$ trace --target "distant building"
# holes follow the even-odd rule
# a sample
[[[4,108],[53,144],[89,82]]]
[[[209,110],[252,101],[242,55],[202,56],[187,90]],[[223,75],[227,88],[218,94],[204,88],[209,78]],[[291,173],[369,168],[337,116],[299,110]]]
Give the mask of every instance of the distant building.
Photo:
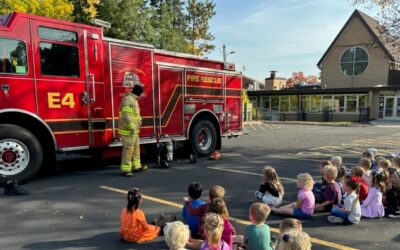
[[[400,120],[400,44],[396,42],[388,42],[388,34],[382,33],[383,29],[376,20],[358,10],[355,10],[330,45],[317,64],[321,71],[321,80],[320,89],[314,87],[311,89],[297,88],[276,91],[272,89],[281,89],[280,85],[267,84],[267,80],[274,83],[275,72],[271,72],[271,77],[266,79],[266,90],[262,91],[248,92],[249,97],[254,106],[259,108],[264,116],[277,118],[276,114],[280,114],[279,119],[326,120],[345,120],[354,121],[366,119],[381,119]]]
[[[264,83],[263,83],[260,81],[254,79],[248,76],[244,75],[243,76],[243,88],[251,91],[264,89]]]
[[[287,79],[282,77],[277,77],[276,75],[277,71],[270,71],[270,77],[265,79],[265,90],[278,90],[285,89],[286,87],[286,83]]]

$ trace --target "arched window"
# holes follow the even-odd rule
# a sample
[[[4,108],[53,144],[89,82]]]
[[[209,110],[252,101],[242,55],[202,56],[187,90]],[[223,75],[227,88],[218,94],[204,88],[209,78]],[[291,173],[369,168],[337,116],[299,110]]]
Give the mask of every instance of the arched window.
[[[340,63],[341,68],[342,72],[348,76],[356,76],[364,72],[368,65],[368,55],[366,51],[359,47],[353,47],[349,49],[342,55]]]

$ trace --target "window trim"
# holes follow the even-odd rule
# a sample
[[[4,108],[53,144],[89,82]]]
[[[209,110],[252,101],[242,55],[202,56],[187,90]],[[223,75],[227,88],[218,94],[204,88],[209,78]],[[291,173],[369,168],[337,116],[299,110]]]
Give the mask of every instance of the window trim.
[[[82,77],[81,70],[80,57],[79,48],[78,44],[73,44],[69,43],[65,44],[62,42],[58,43],[50,42],[48,42],[53,40],[40,40],[38,43],[39,54],[38,56],[40,67],[40,74],[43,76],[49,77],[68,78],[79,79]],[[58,75],[54,75],[44,74],[42,71],[42,66],[40,48],[40,44],[43,43],[48,43],[52,44],[61,45],[65,46],[74,47],[77,49],[78,63],[78,71],[79,75],[77,76],[69,76],[61,75],[63,76]]]
[[[357,77],[361,75],[365,72],[366,72],[370,64],[370,56],[367,49],[365,47],[359,46],[353,46],[343,51],[342,52],[339,58],[339,69],[342,74],[347,77]],[[367,65],[363,72],[360,73],[356,75],[354,75],[354,73],[355,57],[356,53],[354,53],[353,61],[351,62],[353,67],[353,74],[351,75],[346,74],[342,69],[342,58],[345,53],[352,48],[356,49],[358,48],[364,50],[368,57]],[[364,61],[359,61],[362,62]],[[350,63],[349,61],[348,63]]]
[[[18,39],[11,38],[5,37],[0,37],[0,39],[11,40],[16,41],[20,41],[24,43],[25,44],[25,48],[27,61],[27,72],[25,74],[11,73],[7,73],[0,72],[1,75],[12,75],[21,76],[25,76],[29,75],[30,71],[29,57],[28,48],[26,41]]]

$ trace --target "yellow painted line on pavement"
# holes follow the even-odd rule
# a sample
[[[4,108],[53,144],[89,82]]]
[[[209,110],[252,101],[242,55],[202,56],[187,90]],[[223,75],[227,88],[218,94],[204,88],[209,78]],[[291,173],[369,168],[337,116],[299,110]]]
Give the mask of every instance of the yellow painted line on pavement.
[[[208,167],[206,168],[215,170],[231,172],[245,174],[249,175],[262,176],[262,174],[254,173],[245,171],[230,169],[223,168],[217,167]],[[279,177],[280,179],[292,181],[296,182],[297,180],[295,179],[283,177]]]
[[[313,243],[325,246],[332,248],[343,250],[357,250],[357,249],[338,244],[323,240],[321,240],[316,238],[310,237],[312,243]],[[142,194],[142,198],[158,203],[179,208],[183,208],[183,205],[165,200],[145,195]],[[111,187],[107,186],[100,186],[99,188],[110,191],[126,195],[128,192],[128,190],[125,190]],[[239,224],[245,225],[249,225],[252,223],[249,221],[240,219],[232,217],[229,218],[229,219]],[[275,233],[279,233],[279,229],[270,227],[271,231]]]

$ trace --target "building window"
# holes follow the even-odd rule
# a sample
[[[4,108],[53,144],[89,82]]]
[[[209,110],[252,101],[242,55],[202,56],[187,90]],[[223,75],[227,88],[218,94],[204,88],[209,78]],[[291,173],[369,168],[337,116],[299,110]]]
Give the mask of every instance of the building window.
[[[311,102],[310,100],[311,96],[301,96],[301,111],[304,112],[309,112],[310,110]]]
[[[261,108],[270,109],[271,109],[271,97],[269,96],[262,96],[261,99]]]
[[[293,112],[297,112],[298,110],[298,97],[296,96],[290,96],[289,99],[290,97],[289,101],[290,99],[290,111]]]
[[[344,111],[345,100],[345,96],[334,96],[334,111],[339,112],[344,112],[345,110]]]
[[[346,104],[347,110],[345,111],[350,112],[356,112],[357,110],[357,95],[349,95],[347,96],[346,97]]]
[[[271,99],[271,105],[272,111],[278,111],[279,113],[280,109],[279,104],[280,106],[279,96],[272,96]]]
[[[26,50],[26,46],[24,42],[19,40],[6,39],[0,38],[1,57],[0,58],[0,73],[17,74],[26,74],[28,71],[27,55]]]
[[[317,95],[313,96],[311,96],[311,112],[321,112],[321,96]]]
[[[348,76],[356,76],[364,72],[368,65],[368,55],[366,51],[359,47],[354,47],[349,49],[342,55],[340,63],[341,68],[342,72]]]

